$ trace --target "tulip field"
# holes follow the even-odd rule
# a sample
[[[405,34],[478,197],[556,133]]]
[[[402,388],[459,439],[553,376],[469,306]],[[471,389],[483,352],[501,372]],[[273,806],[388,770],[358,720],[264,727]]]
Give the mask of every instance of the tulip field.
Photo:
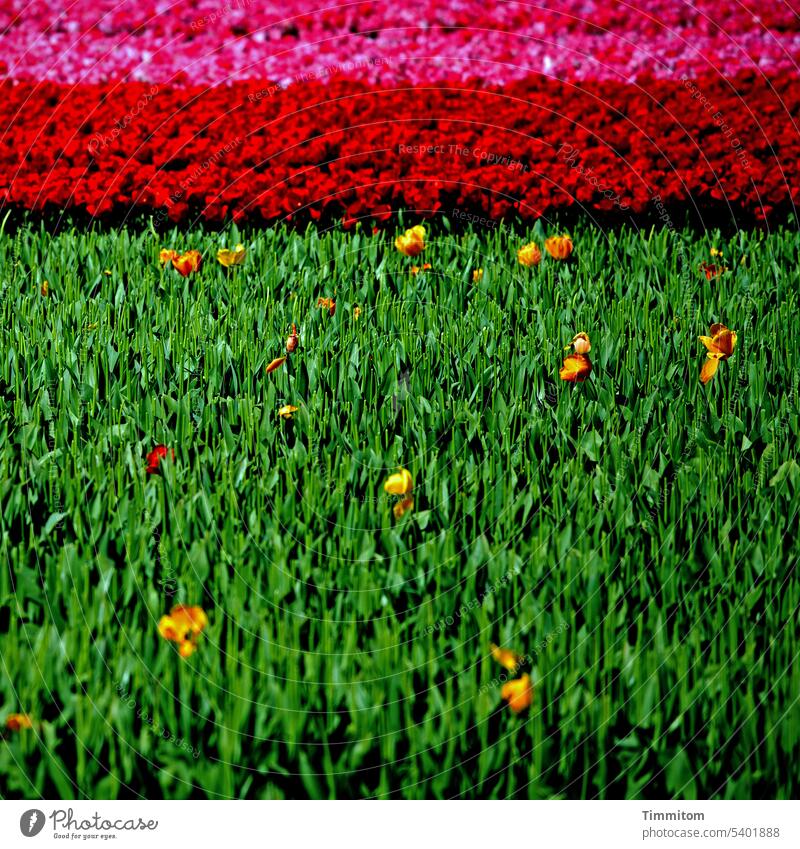
[[[81,804],[108,800],[465,799],[695,801],[797,799],[800,794],[800,356],[800,227],[800,17],[798,3],[742,0],[422,0],[418,3],[204,0],[2,0],[0,21],[0,799]],[[527,838],[582,846],[597,821],[539,805],[525,816]],[[112,838],[118,826],[71,824],[60,808],[47,815],[53,837]],[[24,842],[45,826],[44,810],[7,804]],[[750,816],[744,829],[792,841],[787,823]],[[629,802],[645,837],[671,816]],[[233,842],[250,821],[216,812],[213,823]],[[182,806],[181,839],[212,832]],[[446,839],[486,842],[462,815]],[[331,832],[327,818],[302,826],[307,843]],[[286,833],[273,805],[270,837],[282,841]],[[410,827],[390,831],[393,841],[417,837]]]
[[[319,227],[189,224],[47,223],[26,215],[5,219],[0,234],[0,547],[0,792],[4,798],[796,798],[800,790],[798,511],[800,507],[797,228],[787,226],[741,230],[667,225],[600,227],[589,218],[484,226],[441,213],[423,223],[409,211],[391,222]]]

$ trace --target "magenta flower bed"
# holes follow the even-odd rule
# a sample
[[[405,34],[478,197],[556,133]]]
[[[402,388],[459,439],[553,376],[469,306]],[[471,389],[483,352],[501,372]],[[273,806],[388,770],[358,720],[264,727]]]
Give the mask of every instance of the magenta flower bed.
[[[76,84],[119,80],[179,84],[215,84],[248,79],[266,80],[284,86],[313,79],[347,78],[384,85],[466,79],[497,84],[541,74],[567,80],[630,80],[644,74],[659,77],[733,75],[742,70],[796,74],[800,46],[800,19],[789,4],[702,0],[690,5],[682,0],[637,0],[635,9],[626,3],[567,0],[521,3],[478,0],[404,4],[386,1],[363,3],[258,2],[254,0],[125,0],[75,0],[59,17],[50,0],[13,0],[0,11],[0,77]]]

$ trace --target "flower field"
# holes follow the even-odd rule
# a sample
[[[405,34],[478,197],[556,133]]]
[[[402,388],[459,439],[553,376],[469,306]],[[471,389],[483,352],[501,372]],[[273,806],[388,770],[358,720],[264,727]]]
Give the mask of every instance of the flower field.
[[[350,798],[791,799],[800,792],[798,509],[800,505],[797,202],[800,197],[800,18],[793,4],[726,0],[526,3],[469,0],[405,7],[380,1],[313,7],[308,2],[75,0],[61,13],[42,1],[8,0],[0,15],[0,798]]]
[[[532,11],[523,4],[466,2],[436,10],[421,34],[412,12],[384,4],[355,4],[311,14],[299,3],[259,10],[245,0],[223,6],[184,0],[165,11],[156,3],[119,4],[78,1],[70,7],[69,23],[49,27],[49,6],[26,3],[24,14],[9,8],[0,41],[6,58],[0,72],[0,203],[15,211],[71,212],[118,222],[151,215],[159,222],[327,222],[382,221],[404,208],[428,216],[460,210],[471,216],[527,222],[562,212],[642,226],[663,219],[656,207],[716,223],[782,222],[799,198],[800,106],[793,61],[800,46],[800,19],[787,7],[754,13],[738,2],[701,2],[676,15],[675,4],[649,0],[636,11],[581,1]],[[476,29],[467,24],[478,17],[486,26]]]
[[[535,79],[510,83],[499,90],[442,86],[378,90],[353,81],[303,84],[303,108],[297,109],[296,88],[266,96],[269,87],[240,82],[224,88],[160,88],[143,84],[70,87],[53,84],[8,86],[0,103],[0,124],[9,126],[0,150],[0,196],[11,209],[56,212],[65,209],[120,221],[148,215],[158,223],[199,221],[310,222],[381,223],[405,207],[425,217],[445,213],[492,220],[528,221],[570,211],[597,219],[664,224],[660,205],[676,218],[688,214],[715,222],[781,220],[794,208],[800,185],[800,134],[791,122],[800,116],[800,96],[793,78],[738,80],[738,95],[726,81],[708,79],[700,89],[716,111],[703,108],[685,81],[651,81],[645,89],[615,82],[575,85]],[[735,136],[715,114],[737,115]],[[129,126],[120,131],[114,121],[133,115]],[[748,109],[742,114],[741,97],[747,97]]]
[[[507,230],[452,232],[442,223],[424,236],[425,271],[381,233],[175,230],[158,239],[149,231],[65,232],[52,237],[28,227],[0,240],[4,356],[0,376],[3,475],[0,704],[7,713],[30,715],[33,728],[6,732],[0,765],[6,795],[417,797],[793,796],[797,793],[798,718],[797,613],[798,406],[796,232],[707,240],[689,232],[575,229],[572,256],[525,266],[514,255],[525,241],[545,244],[538,225],[522,238]],[[706,387],[698,379],[709,350],[698,339],[717,320],[736,331],[739,342]],[[186,276],[157,257],[162,245],[200,250],[207,261]],[[566,348],[592,360],[588,380],[559,379]],[[213,254],[239,242],[247,246],[242,264],[224,267]],[[710,281],[702,269],[714,248],[721,271]],[[397,510],[411,491],[413,508]]]

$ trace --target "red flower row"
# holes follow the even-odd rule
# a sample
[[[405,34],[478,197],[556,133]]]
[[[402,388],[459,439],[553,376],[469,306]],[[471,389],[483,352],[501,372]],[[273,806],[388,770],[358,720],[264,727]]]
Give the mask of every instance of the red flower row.
[[[733,80],[648,80],[635,85],[605,81],[575,85],[536,78],[480,91],[459,84],[384,90],[355,82],[310,83],[289,88],[241,82],[226,88],[160,88],[136,84],[70,87],[53,84],[3,83],[0,87],[0,206],[42,210],[74,209],[95,216],[153,213],[157,221],[247,219],[383,219],[399,208],[475,221],[517,216],[527,220],[571,207],[624,216],[665,218],[676,208],[762,218],[792,209],[800,194],[800,94],[793,78],[768,79],[754,75]]]

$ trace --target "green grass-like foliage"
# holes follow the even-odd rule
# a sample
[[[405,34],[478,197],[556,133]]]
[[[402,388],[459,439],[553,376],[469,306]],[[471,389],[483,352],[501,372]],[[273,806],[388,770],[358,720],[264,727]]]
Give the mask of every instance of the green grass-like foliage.
[[[433,224],[424,256],[412,261],[394,251],[392,234],[273,230],[227,233],[74,230],[51,234],[30,224],[0,237],[2,344],[0,352],[0,655],[0,723],[10,712],[30,712],[36,726],[0,740],[0,787],[4,796],[87,797],[792,797],[800,791],[797,530],[799,491],[797,232],[719,234],[576,228],[574,260],[526,269],[516,263],[516,248],[544,232],[452,231],[443,219]],[[515,717],[499,700],[503,669],[489,655],[490,640],[529,655],[536,692],[531,711]],[[157,634],[157,620],[176,602],[203,605],[211,622],[188,661]],[[697,379],[706,353],[697,339],[716,320],[739,332],[738,348],[706,388]],[[557,379],[565,346],[578,330],[591,334],[594,372],[575,387]],[[400,465],[414,475],[416,508],[397,521],[382,482]],[[156,262],[159,247],[204,250],[205,268],[187,280]],[[244,266],[226,272],[214,259],[216,248],[242,240],[249,248]],[[267,376],[264,366],[281,354],[293,321],[299,325],[300,346],[285,366]],[[161,475],[145,475],[145,454],[158,442],[176,449]],[[722,248],[729,270],[711,282],[698,270],[713,245]],[[336,297],[335,317],[316,307],[318,296]],[[276,414],[288,402],[301,408],[290,422]],[[434,267],[414,277],[408,269],[424,260]]]

